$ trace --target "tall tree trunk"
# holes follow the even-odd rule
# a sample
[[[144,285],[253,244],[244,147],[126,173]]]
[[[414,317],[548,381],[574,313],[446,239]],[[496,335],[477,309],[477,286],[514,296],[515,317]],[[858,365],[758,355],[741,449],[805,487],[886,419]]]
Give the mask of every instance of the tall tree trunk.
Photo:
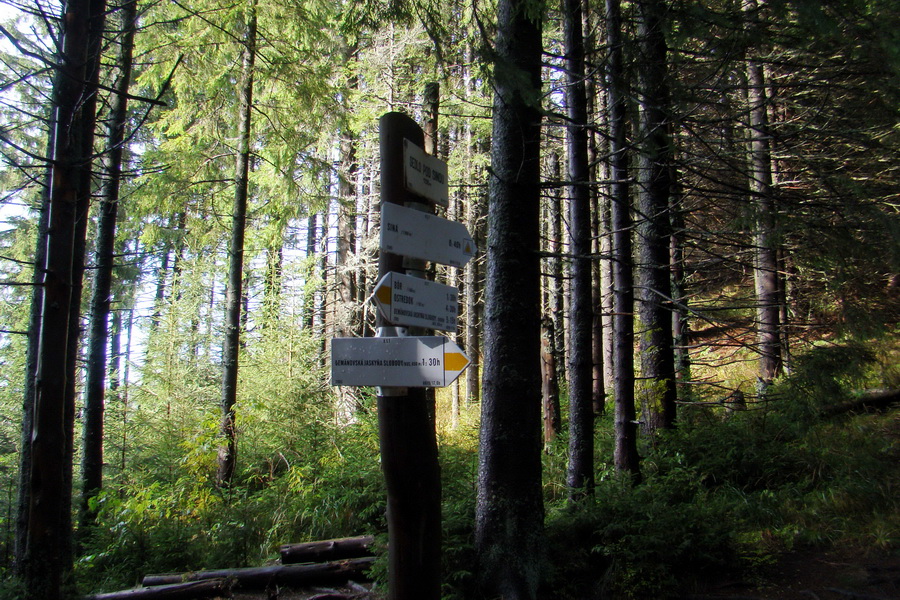
[[[541,459],[540,328],[540,263],[536,251],[539,247],[542,17],[534,5],[523,0],[500,0],[498,7],[498,28],[495,46],[495,86],[487,252],[484,381],[476,509],[475,540],[481,580],[486,588],[509,600],[530,600],[536,597],[544,546]]]
[[[628,184],[628,163],[626,137],[626,114],[622,38],[622,21],[619,0],[606,0],[607,41],[610,53],[608,61],[608,93],[611,177],[611,208],[614,303],[614,354],[615,437],[614,462],[617,472],[639,476],[639,459],[637,451],[637,428],[635,420],[634,373],[633,346],[634,336],[633,315],[634,295],[632,273],[631,231],[632,223]]]
[[[568,156],[570,249],[572,253],[570,295],[571,354],[569,358],[569,439],[567,481],[570,501],[575,501],[593,493],[593,358],[592,354],[593,310],[591,304],[592,280],[590,253],[591,249],[590,200],[587,134],[587,104],[585,92],[584,47],[581,0],[563,0],[564,38],[566,57],[566,99],[568,122],[566,133]]]
[[[465,346],[470,360],[470,364],[465,374],[466,380],[467,404],[471,405],[480,403],[480,336],[479,293],[481,289],[480,266],[482,262],[475,257],[467,263],[464,274],[465,312],[465,334],[466,342]],[[466,210],[466,221],[477,246],[479,225],[482,204],[480,191],[476,190],[469,194]]]
[[[589,186],[590,202],[591,269],[592,345],[592,406],[596,416],[605,413],[606,392],[603,367],[603,333],[601,271],[601,262],[600,258],[602,229],[600,218],[600,196],[597,185],[598,179],[604,180],[608,177],[597,177],[601,167],[597,142],[598,126],[587,127],[587,147],[588,179],[593,184]],[[582,0],[582,18],[585,56],[592,56],[597,52],[592,9],[590,0]],[[595,74],[585,72],[585,88],[587,123],[594,124],[598,116],[596,105],[597,95]]]
[[[282,293],[284,258],[284,249],[283,232],[281,228],[266,252],[266,268],[264,286],[263,315],[263,328],[273,328],[281,317],[282,303]]]
[[[35,401],[37,382],[35,375],[37,371],[43,297],[44,264],[46,264],[50,206],[50,191],[52,187],[52,168],[48,168],[46,183],[43,190],[37,231],[38,232],[34,254],[34,270],[32,275],[33,291],[30,309],[21,432],[21,450],[19,456],[19,470],[14,551],[14,571],[17,576],[25,577],[24,571],[31,497],[30,481],[32,464],[32,441],[35,412]],[[48,156],[54,156],[54,140],[55,130],[51,128],[48,141]]]
[[[68,355],[75,343],[69,339],[76,327],[71,320],[79,315],[73,306],[81,285],[80,278],[84,266],[75,264],[79,247],[83,250],[86,227],[79,227],[79,213],[84,218],[90,195],[91,153],[96,104],[96,71],[100,58],[91,54],[99,52],[105,3],[98,0],[72,0],[64,6],[61,54],[53,92],[53,161],[49,200],[49,222],[37,364],[29,483],[29,507],[23,567],[27,597],[37,600],[55,600],[63,596],[62,587],[72,573],[71,485],[74,407],[74,357]]]
[[[612,240],[611,211],[612,186],[611,159],[608,155],[611,146],[607,141],[597,149],[607,156],[598,162],[598,180],[603,183],[599,188],[596,211],[594,217],[596,223],[597,279],[596,285],[599,298],[595,305],[598,314],[600,334],[602,385],[604,396],[611,397],[614,390],[614,368],[613,353],[614,345],[613,322],[613,292],[612,269],[614,262],[611,258]],[[609,132],[609,86],[603,86],[595,96],[597,104],[596,114],[597,130],[605,132]]]
[[[562,189],[557,186],[549,196],[548,236],[549,266],[548,307],[552,323],[553,335],[551,342],[551,350],[554,354],[554,362],[556,366],[556,377],[559,382],[567,378],[566,362],[565,319],[565,291],[562,256],[564,251],[562,219],[563,209]],[[558,182],[562,179],[559,155],[554,151],[547,157],[551,180]]]
[[[667,51],[664,32],[664,5],[658,0],[642,0],[637,2],[639,59],[637,66],[639,116],[638,123],[638,163],[637,167],[639,220],[637,230],[639,264],[638,268],[641,371],[642,375],[641,392],[642,419],[646,433],[652,435],[660,428],[674,427],[676,408],[675,370],[672,332],[670,262],[669,250],[671,233],[669,214],[672,151],[668,134],[669,116],[667,81]]]
[[[110,97],[109,120],[104,174],[97,227],[95,267],[91,302],[91,327],[89,336],[83,417],[82,467],[81,472],[82,486],[80,528],[87,532],[96,517],[96,510],[90,507],[90,500],[101,490],[103,481],[104,393],[108,374],[107,361],[110,309],[115,249],[115,236],[125,129],[127,122],[127,95],[130,81],[133,41],[136,19],[136,3],[132,0],[121,0],[119,7],[122,35],[118,60],[120,70],[114,93]]]
[[[338,208],[337,223],[338,231],[336,243],[336,258],[338,305],[339,316],[335,325],[335,335],[342,337],[350,336],[358,328],[359,306],[356,300],[357,292],[356,272],[350,261],[355,246],[357,201],[354,183],[357,168],[355,140],[349,132],[345,132],[342,136],[340,147],[342,165],[338,187]]]
[[[61,528],[71,536],[74,532],[72,506],[74,484],[75,428],[80,343],[83,328],[82,321],[82,298],[87,246],[87,233],[91,201],[94,184],[93,160],[95,131],[106,6],[105,1],[91,0],[86,70],[86,93],[78,110],[86,117],[79,120],[82,130],[80,134],[82,162],[79,169],[78,196],[75,215],[75,234],[71,258],[71,293],[70,298],[66,358],[69,377],[66,383],[65,414],[65,426],[66,440],[64,470],[64,481],[61,516]],[[71,566],[74,562],[74,545],[71,541],[63,546],[63,564]]]
[[[238,148],[235,167],[235,193],[232,214],[232,229],[229,250],[230,260],[225,303],[225,331],[222,354],[223,371],[221,399],[222,417],[220,432],[223,439],[218,453],[217,485],[230,486],[235,472],[237,451],[235,421],[235,406],[237,398],[238,368],[238,357],[240,350],[240,329],[241,321],[244,243],[249,186],[250,146],[250,132],[253,101],[254,67],[256,55],[256,2],[253,0],[248,8],[246,34],[243,42],[241,80],[238,115]]]
[[[669,254],[670,258],[672,296],[674,303],[674,308],[672,312],[672,332],[675,364],[676,394],[688,396],[691,395],[677,389],[678,381],[685,382],[690,379],[690,356],[687,345],[690,332],[690,327],[684,263],[684,237],[685,225],[683,201],[677,177],[673,175],[673,185],[670,203],[670,225],[671,229]]]
[[[781,371],[781,343],[779,335],[779,294],[777,244],[775,217],[776,210],[772,184],[772,170],[765,79],[763,65],[753,57],[749,57],[746,62],[747,78],[747,100],[749,112],[749,188],[755,216],[754,245],[755,253],[754,274],[757,308],[757,340],[759,355],[759,378],[763,391]],[[742,8],[752,24],[758,18],[756,0],[743,0]]]
[[[561,429],[561,416],[558,371],[556,365],[556,357],[553,346],[555,334],[553,321],[548,315],[541,319],[542,326],[541,335],[541,360],[544,437],[545,449],[549,447]]]
[[[479,299],[482,283],[479,272],[482,261],[475,257],[466,264],[464,276],[465,330],[466,349],[471,362],[465,374],[466,380],[467,404],[472,405],[480,402],[480,330]],[[480,235],[484,204],[482,188],[474,187],[467,194],[465,213],[465,221],[477,247],[484,247]],[[478,149],[478,144],[474,135],[471,119],[466,119],[465,123],[466,171],[472,181],[482,181],[480,166],[476,167],[473,158]],[[466,62],[464,69],[464,93],[467,100],[472,100],[475,89],[471,65],[474,59],[474,52],[471,42],[467,39],[465,48]]]
[[[303,321],[303,327],[312,335],[315,322],[316,303],[315,299],[317,292],[311,281],[316,276],[316,259],[319,239],[318,234],[318,216],[315,212],[307,216],[306,246],[304,278]]]
[[[544,425],[544,445],[548,446],[561,430],[560,380],[565,373],[565,366],[560,364],[564,350],[562,327],[563,290],[562,286],[561,209],[562,205],[561,186],[555,185],[551,193],[543,198],[545,210],[542,223],[545,228],[546,250],[548,255],[545,261],[544,291],[541,339],[543,413]],[[561,181],[561,167],[558,153],[552,152],[546,157],[547,177],[550,181],[557,182]]]

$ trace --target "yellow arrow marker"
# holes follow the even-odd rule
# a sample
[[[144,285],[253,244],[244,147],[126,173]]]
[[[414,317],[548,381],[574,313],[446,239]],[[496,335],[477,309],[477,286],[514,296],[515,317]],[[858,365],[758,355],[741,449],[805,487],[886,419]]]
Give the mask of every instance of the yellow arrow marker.
[[[470,245],[467,243],[465,246],[464,252],[467,254],[472,254],[472,250]]]
[[[388,285],[383,285],[376,289],[374,294],[377,299],[384,305],[391,305],[392,301],[391,292],[391,287]]]
[[[460,371],[466,368],[469,363],[469,359],[462,353],[444,353],[444,365],[445,371],[455,372],[456,371]]]

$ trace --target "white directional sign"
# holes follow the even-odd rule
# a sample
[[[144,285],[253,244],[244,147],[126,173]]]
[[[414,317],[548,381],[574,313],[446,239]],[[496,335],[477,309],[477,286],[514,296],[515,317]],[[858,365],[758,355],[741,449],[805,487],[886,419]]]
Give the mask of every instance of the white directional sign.
[[[443,336],[419,337],[337,338],[332,339],[331,349],[332,363],[332,385],[341,386],[424,387],[443,387],[451,384],[469,364],[469,359],[453,341]]]
[[[382,203],[381,249],[395,254],[458,267],[465,265],[475,252],[475,245],[464,224],[445,219],[393,203]]]
[[[446,208],[449,203],[448,172],[447,163],[425,153],[423,149],[404,138],[403,143],[405,181],[407,190],[425,198]]]
[[[447,331],[455,331],[458,313],[458,289],[454,287],[394,272],[386,274],[376,285],[372,298],[386,319],[394,325],[416,326]]]

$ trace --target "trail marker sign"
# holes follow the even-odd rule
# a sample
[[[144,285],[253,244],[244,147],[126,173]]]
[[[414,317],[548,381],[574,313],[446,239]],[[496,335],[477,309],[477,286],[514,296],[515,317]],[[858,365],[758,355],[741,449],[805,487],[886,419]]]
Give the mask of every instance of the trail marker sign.
[[[380,246],[382,250],[396,254],[457,267],[463,267],[475,253],[475,244],[466,227],[463,223],[448,220],[423,212],[391,203],[382,203]]]
[[[458,311],[458,291],[455,287],[390,271],[377,283],[371,297],[386,319],[394,325],[414,326],[445,331],[456,331]]]
[[[403,151],[405,186],[407,190],[443,207],[448,207],[449,203],[448,172],[447,163],[443,161],[425,153],[423,149],[408,140],[403,139]]]
[[[332,385],[341,386],[424,387],[444,387],[454,382],[470,362],[465,353],[451,340],[443,336],[423,336],[415,337],[335,338],[331,340]]]

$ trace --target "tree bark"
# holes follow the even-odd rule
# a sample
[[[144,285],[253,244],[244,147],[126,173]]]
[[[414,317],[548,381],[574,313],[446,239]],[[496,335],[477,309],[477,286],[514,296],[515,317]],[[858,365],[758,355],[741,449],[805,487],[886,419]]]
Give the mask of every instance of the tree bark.
[[[34,413],[37,381],[35,377],[37,370],[43,299],[43,267],[46,263],[49,220],[49,195],[52,184],[52,169],[48,167],[46,184],[44,188],[38,224],[38,232],[34,254],[33,291],[30,309],[23,404],[22,409],[21,440],[21,450],[19,454],[19,465],[14,553],[14,573],[21,578],[25,576],[24,570],[31,497],[30,481],[32,464],[32,441],[35,411]],[[48,155],[54,155],[54,132],[51,127],[48,143]]]
[[[751,57],[746,61],[747,79],[747,99],[749,114],[749,189],[755,217],[754,240],[755,255],[754,266],[754,277],[757,307],[757,344],[760,357],[758,376],[764,389],[781,371],[781,346],[779,330],[779,293],[777,247],[775,216],[776,210],[772,184],[772,171],[769,128],[764,70],[760,62]],[[758,6],[756,0],[743,0],[742,8],[752,23],[757,17]]]
[[[315,277],[317,268],[315,260],[319,240],[318,233],[318,216],[315,212],[307,216],[306,239],[306,248],[304,276],[303,326],[312,336],[315,322],[316,306],[315,298],[317,294],[311,282]]]
[[[535,599],[544,550],[541,457],[540,331],[540,263],[535,250],[539,248],[542,16],[534,4],[521,0],[500,0],[498,7],[498,29],[495,44],[495,89],[488,226],[483,394],[475,532],[475,541],[480,579],[486,589],[509,600]]]
[[[63,8],[61,54],[53,92],[53,159],[49,201],[49,222],[35,382],[35,395],[29,479],[29,505],[23,569],[27,596],[35,600],[56,600],[64,595],[63,587],[72,573],[72,531],[71,512],[75,361],[72,349],[77,347],[77,323],[79,312],[76,302],[80,297],[84,241],[86,215],[90,194],[92,141],[96,112],[97,72],[105,3],[100,0],[72,0]]]
[[[84,600],[191,600],[198,598],[226,597],[230,594],[231,584],[225,579],[211,579],[213,580],[196,581],[184,583],[175,583],[164,585],[91,595],[84,597]]]
[[[657,0],[642,0],[638,2],[638,46],[640,55],[637,67],[639,115],[638,124],[639,149],[637,166],[639,222],[637,226],[640,342],[641,370],[641,401],[644,430],[651,437],[660,428],[672,428],[675,422],[676,410],[675,370],[672,331],[670,262],[669,250],[671,233],[669,214],[672,151],[668,133],[670,123],[667,84],[667,51],[664,33],[664,5]]]
[[[366,573],[374,562],[374,558],[365,557],[324,563],[287,565],[201,571],[181,574],[161,575],[146,575],[141,582],[145,586],[168,585],[187,582],[223,579],[232,579],[236,582],[235,587],[242,589],[265,589],[275,585],[291,585],[291,586],[345,582],[352,579],[367,578]]]
[[[676,395],[689,397],[690,394],[678,390],[678,383],[690,380],[690,356],[687,346],[690,334],[690,327],[684,258],[685,211],[677,177],[673,177],[674,183],[670,203],[670,255],[672,296],[674,303],[672,314],[672,330],[676,384]]]
[[[472,405],[480,403],[480,332],[479,297],[482,286],[480,275],[480,266],[483,262],[474,256],[465,267],[464,280],[465,328],[466,349],[471,362],[465,374],[466,380],[467,404]],[[465,221],[477,247],[484,247],[480,235],[484,204],[482,200],[483,193],[480,188],[476,187],[467,193]],[[482,181],[481,169],[474,166],[472,158],[477,150],[477,143],[474,136],[471,119],[466,119],[465,132],[467,171],[474,181]],[[464,69],[464,92],[468,100],[474,95],[474,79],[471,72],[471,68],[467,65]],[[473,54],[471,43],[467,41],[465,50],[467,58],[471,59]]]
[[[348,337],[358,328],[359,306],[356,301],[357,291],[356,273],[350,261],[355,243],[355,226],[357,201],[353,183],[357,169],[355,141],[351,133],[345,131],[342,135],[340,147],[342,165],[338,189],[338,234],[336,242],[336,261],[339,316],[335,324],[335,335],[342,337]]]
[[[565,292],[563,268],[563,232],[562,223],[563,207],[562,190],[557,186],[548,197],[548,251],[550,255],[548,261],[548,284],[547,294],[549,317],[552,321],[553,336],[550,341],[550,349],[553,353],[557,381],[566,380],[567,375],[566,371],[565,314]],[[557,182],[562,179],[560,161],[558,153],[552,151],[547,158],[550,179]]]
[[[598,114],[596,103],[597,95],[595,74],[585,72],[585,88],[587,123],[596,125],[587,128],[587,145],[588,179],[594,184],[589,186],[590,204],[591,267],[592,347],[592,405],[595,416],[604,414],[606,406],[606,391],[604,375],[604,340],[602,308],[602,281],[601,238],[604,233],[601,222],[600,195],[596,181],[609,179],[605,175],[597,176],[603,165],[600,160],[597,142],[597,132],[605,129],[597,122]],[[597,51],[593,20],[593,12],[590,0],[582,0],[582,17],[585,56],[594,56]]]
[[[611,221],[613,233],[612,248],[613,258],[614,330],[613,361],[615,366],[614,381],[615,413],[615,437],[614,462],[617,471],[639,477],[640,470],[636,439],[637,430],[635,409],[633,343],[634,339],[633,310],[634,303],[631,232],[632,222],[628,185],[628,159],[627,155],[625,90],[623,79],[622,21],[619,0],[606,0],[607,40],[609,49],[608,70],[609,85],[608,90],[611,178]]]
[[[544,436],[544,444],[546,449],[551,444],[561,430],[561,416],[558,373],[556,365],[556,356],[553,346],[553,342],[555,335],[553,321],[550,317],[544,316],[542,320],[541,351],[542,385]]]
[[[127,98],[132,64],[132,51],[136,20],[136,3],[131,0],[123,0],[119,5],[122,37],[120,42],[119,73],[115,91],[110,98],[109,121],[104,173],[97,227],[94,276],[91,302],[91,324],[88,349],[83,417],[82,467],[81,471],[82,489],[80,520],[80,529],[88,531],[96,516],[96,510],[90,508],[90,501],[103,487],[104,396],[108,373],[107,352],[109,344],[109,325],[115,249],[115,237],[125,129],[127,122]]]
[[[563,0],[564,38],[566,57],[566,99],[568,122],[566,132],[568,155],[569,222],[571,243],[570,319],[571,351],[569,358],[569,437],[567,483],[570,501],[576,501],[593,493],[593,348],[592,341],[593,325],[591,261],[589,257],[591,249],[590,198],[587,135],[587,104],[585,92],[584,47],[581,0]]]
[[[249,188],[250,144],[250,133],[253,104],[254,67],[256,55],[256,33],[257,24],[255,0],[248,8],[247,29],[243,43],[240,93],[238,115],[238,149],[235,166],[235,193],[232,214],[232,228],[229,255],[230,260],[225,303],[225,331],[222,354],[223,371],[221,404],[222,414],[220,433],[222,440],[218,452],[217,485],[227,487],[232,482],[236,466],[237,450],[235,420],[235,405],[237,400],[238,358],[240,352],[244,242]]]
[[[560,364],[563,351],[563,334],[558,330],[563,327],[562,310],[563,304],[562,277],[561,218],[560,214],[562,203],[560,186],[554,186],[553,191],[542,198],[543,206],[542,221],[544,244],[547,255],[543,262],[543,289],[541,329],[542,394],[545,450],[559,434],[562,425],[559,381],[565,374],[565,366]],[[547,177],[550,181],[557,182],[561,180],[560,162],[558,153],[552,151],[546,158]]]
[[[375,542],[374,536],[359,536],[353,537],[282,545],[279,550],[282,564],[291,564],[329,561],[370,556]]]

